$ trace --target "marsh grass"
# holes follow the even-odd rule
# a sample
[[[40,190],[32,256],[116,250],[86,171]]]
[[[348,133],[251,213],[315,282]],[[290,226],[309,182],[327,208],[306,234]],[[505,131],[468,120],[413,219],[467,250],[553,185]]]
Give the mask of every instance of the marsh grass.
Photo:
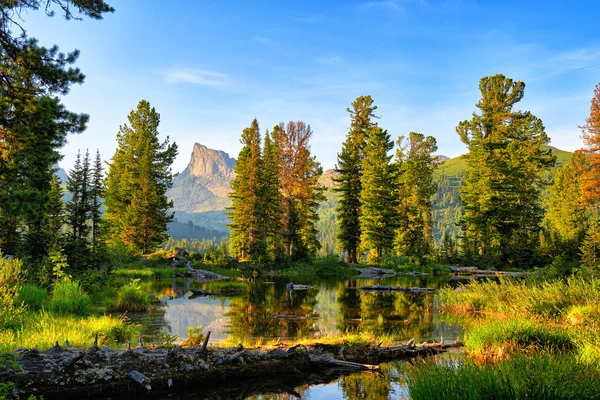
[[[131,264],[125,267],[118,268],[113,270],[112,273],[116,276],[131,278],[160,279],[168,279],[173,278],[176,273],[184,272],[186,268],[155,267],[150,268],[142,262],[135,264]]]
[[[467,360],[463,363],[438,363],[431,360],[418,362],[409,372],[408,387],[411,399],[446,399],[450,400],[469,399],[473,400],[488,399],[598,399],[600,395],[600,373],[597,366],[590,367],[567,354],[538,353],[530,356],[515,356],[497,363],[488,363],[480,364]]]
[[[216,282],[209,283],[207,287],[211,294],[228,295],[239,295],[248,293],[249,289],[248,284],[243,282],[231,281],[218,281]]]
[[[88,295],[83,290],[78,282],[65,279],[55,284],[48,304],[49,310],[56,314],[71,314],[83,316],[84,315],[89,315],[91,303]]]
[[[366,346],[375,343],[385,346],[395,345],[399,344],[396,335],[380,335],[370,332],[362,332],[358,333],[348,333],[341,335],[324,336],[317,338],[312,337],[304,338],[298,338],[287,340],[282,340],[278,338],[271,338],[255,337],[242,339],[230,337],[221,342],[215,343],[214,346],[221,347],[231,347],[241,344],[245,347],[251,348],[260,346],[265,348],[274,347],[279,344],[283,343],[289,346],[298,345],[298,344],[307,346],[320,344],[330,346],[336,346],[340,347],[345,344],[352,346]]]
[[[38,287],[37,285],[31,284],[24,284],[19,290],[14,304],[18,305],[23,304],[27,309],[32,310],[38,310],[42,309],[44,302],[49,294],[46,289]]]
[[[37,347],[42,350],[52,347],[57,340],[62,346],[67,339],[73,347],[89,347],[93,343],[95,334],[99,333],[99,340],[101,345],[115,346],[128,340],[137,334],[138,327],[128,323],[124,317],[118,318],[110,316],[101,316],[79,317],[63,315],[55,315],[45,311],[40,312],[28,312],[23,319],[21,327],[17,330],[0,330],[0,352],[10,352],[18,348],[33,348]]]
[[[117,293],[116,308],[119,311],[123,312],[127,311],[134,312],[143,312],[148,310],[151,302],[151,298],[142,288],[140,284],[140,279],[132,279],[128,284],[120,288]]]

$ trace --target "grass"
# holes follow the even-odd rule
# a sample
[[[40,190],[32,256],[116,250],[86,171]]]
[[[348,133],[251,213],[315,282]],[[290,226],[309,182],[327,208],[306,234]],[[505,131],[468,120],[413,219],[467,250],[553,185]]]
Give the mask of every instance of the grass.
[[[69,280],[63,280],[55,284],[48,305],[49,309],[54,313],[61,314],[88,315],[90,311],[91,302],[88,296],[83,290],[78,282]]]
[[[598,399],[600,395],[600,372],[597,366],[590,366],[579,362],[569,355],[541,353],[530,356],[517,356],[492,364],[478,364],[469,360],[461,364],[441,363],[426,361],[418,365],[409,372],[408,386],[410,398],[414,400],[429,399],[460,400],[506,399]]]
[[[522,279],[503,278],[498,281],[473,281],[456,289],[450,288],[441,289],[439,294],[443,307],[452,316],[456,316],[465,329],[465,347],[467,358],[462,364],[428,362],[415,368],[410,374],[409,387],[410,396],[414,399],[438,398],[443,399],[511,399],[524,398],[547,399],[600,399],[600,318],[600,281],[572,277],[566,280],[545,281],[538,278]]]
[[[38,310],[42,309],[42,307],[48,295],[48,293],[46,289],[38,287],[37,285],[31,284],[25,284],[19,289],[15,304],[18,305],[22,304],[30,310]]]
[[[215,265],[205,264],[196,262],[191,265],[196,269],[200,269],[208,271],[231,278],[240,277],[244,274],[239,268],[229,268],[221,266]]]
[[[67,339],[73,347],[90,347],[94,340],[94,335],[98,332],[100,345],[116,346],[125,342],[137,334],[137,327],[128,323],[124,318],[117,318],[110,316],[99,316],[81,317],[61,315],[56,315],[44,311],[40,312],[29,312],[24,316],[20,330],[0,330],[0,352],[10,352],[18,348],[33,348],[37,347],[41,350],[51,348],[57,340],[62,346]]]
[[[232,281],[216,281],[218,282],[213,282],[208,285],[208,289],[211,294],[234,295],[238,295],[248,293],[248,284],[242,282]]]
[[[132,279],[130,283],[120,288],[117,293],[116,310],[123,312],[127,311],[134,312],[143,312],[148,310],[151,300],[150,296],[140,287],[140,279]]]
[[[186,268],[155,267],[148,268],[144,263],[138,263],[140,264],[131,265],[113,270],[112,273],[116,276],[129,278],[164,279],[173,278],[176,273],[180,273],[186,271]]]

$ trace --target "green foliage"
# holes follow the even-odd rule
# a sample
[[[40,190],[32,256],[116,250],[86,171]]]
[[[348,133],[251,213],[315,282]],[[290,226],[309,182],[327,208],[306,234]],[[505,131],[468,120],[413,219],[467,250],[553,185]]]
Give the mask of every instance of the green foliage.
[[[49,300],[49,310],[57,314],[70,314],[82,316],[89,314],[91,303],[89,297],[83,290],[79,282],[68,279],[64,279],[54,284],[51,296]]]
[[[19,290],[15,303],[17,305],[23,304],[28,310],[40,310],[42,307],[45,300],[48,295],[47,290],[36,285],[32,284],[24,284]]]
[[[202,331],[203,330],[202,326],[189,326],[187,329],[187,339],[185,340],[185,344],[187,345],[194,346],[198,346],[202,345],[205,338],[205,336]]]
[[[600,373],[597,367],[584,364],[567,355],[542,353],[531,356],[519,356],[493,364],[477,364],[471,361],[460,363],[438,363],[430,361],[419,362],[409,373],[408,386],[410,399],[470,399],[474,400],[497,399],[597,399],[600,391]]]
[[[177,335],[172,333],[166,328],[162,328],[158,333],[155,338],[154,343],[158,346],[166,348],[174,348],[176,342],[181,338]]]
[[[373,114],[377,108],[371,96],[359,96],[352,104],[352,108],[347,109],[351,117],[351,126],[338,157],[336,168],[337,176],[332,179],[338,184],[333,189],[339,193],[339,201],[336,211],[336,218],[339,226],[337,236],[338,246],[348,254],[348,263],[357,263],[361,236],[361,229],[359,220],[361,211],[362,169],[363,150],[366,142],[367,132],[378,124],[372,122],[372,118],[378,118]]]
[[[18,348],[33,348],[37,347],[41,350],[52,348],[57,340],[62,344],[67,339],[73,347],[90,347],[93,343],[95,334],[99,333],[99,345],[104,346],[115,346],[119,343],[123,343],[129,340],[138,333],[137,327],[129,323],[123,318],[117,318],[110,316],[92,316],[83,318],[71,315],[58,315],[46,312],[29,312],[24,316],[22,326],[17,330],[0,330],[0,352],[11,352]]]
[[[586,230],[584,238],[580,248],[581,254],[583,272],[587,275],[594,277],[600,276],[600,218],[595,217],[590,220],[588,229]]]
[[[127,311],[134,312],[140,312],[147,311],[150,304],[150,296],[140,287],[140,279],[132,279],[130,283],[120,288],[117,294],[117,310],[123,312]]]
[[[389,251],[392,247],[396,222],[396,199],[394,195],[394,185],[395,172],[394,168],[390,163],[392,156],[388,155],[394,145],[387,132],[377,126],[367,130],[366,142],[364,148],[364,157],[362,164],[361,190],[360,195],[361,213],[359,219],[361,234],[360,238],[361,248],[374,253],[373,262],[377,263],[381,262],[384,251]]]
[[[17,259],[6,260],[0,251],[0,328],[5,325],[16,324],[23,311],[19,304],[15,305],[15,300],[22,283],[22,262]]]
[[[426,256],[432,253],[433,247],[432,219],[431,210],[432,204],[431,200],[437,189],[433,181],[433,175],[436,165],[433,153],[438,150],[435,138],[418,133],[411,132],[405,143],[405,137],[398,138],[398,147],[396,155],[397,165],[397,183],[395,193],[397,197],[397,225],[395,235],[394,246],[397,254],[414,257],[424,260]]]
[[[466,159],[468,168],[464,186],[461,190],[461,200],[464,206],[463,223],[463,250],[475,262],[497,262],[502,264],[529,265],[535,262],[536,252],[539,246],[539,236],[540,224],[543,213],[540,203],[540,188],[542,181],[542,172],[554,165],[555,159],[551,151],[540,147],[549,143],[542,121],[529,112],[513,111],[513,106],[523,98],[525,86],[524,82],[516,82],[502,75],[481,78],[480,84],[481,99],[477,104],[481,114],[474,113],[472,120],[459,122],[457,132],[469,150]]]
[[[177,145],[169,143],[169,137],[162,144],[158,138],[158,127],[161,117],[147,101],[141,99],[136,110],[132,110],[128,117],[130,125],[122,125],[117,135],[117,149],[109,166],[105,192],[106,219],[108,232],[108,239],[112,245],[122,242],[135,251],[147,253],[159,246],[166,238],[167,224],[173,220],[173,213],[168,210],[174,206],[165,194],[172,184],[171,165],[177,154]]]

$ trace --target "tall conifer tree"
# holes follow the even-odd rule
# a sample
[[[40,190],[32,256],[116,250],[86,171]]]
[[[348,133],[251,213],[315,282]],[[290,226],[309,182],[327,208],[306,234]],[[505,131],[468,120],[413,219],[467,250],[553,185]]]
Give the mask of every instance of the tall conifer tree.
[[[600,204],[600,83],[596,85],[590,108],[590,114],[582,128],[583,132],[583,138],[586,145],[585,150],[589,157],[589,162],[590,166],[583,176],[581,190],[583,197],[586,202],[596,205]]]
[[[357,252],[360,245],[361,232],[360,223],[361,206],[360,199],[361,193],[362,161],[364,157],[363,149],[366,141],[367,131],[375,126],[372,118],[378,118],[373,114],[377,107],[370,95],[358,97],[346,111],[350,113],[351,121],[351,126],[338,157],[338,162],[335,169],[338,175],[334,180],[337,184],[334,190],[340,193],[339,205],[336,210],[336,216],[339,227],[337,239],[340,247],[347,253],[347,263],[358,263]]]
[[[390,163],[392,156],[387,154],[394,147],[389,134],[378,126],[374,126],[367,131],[366,143],[364,147],[364,158],[362,162],[362,181],[360,199],[362,210],[360,215],[361,245],[365,250],[373,251],[374,261],[378,263],[381,262],[383,252],[392,248],[394,238],[395,216],[394,179],[393,167]]]
[[[518,263],[524,265],[532,262],[539,244],[539,233],[542,210],[539,199],[540,188],[542,184],[541,172],[554,164],[555,159],[550,150],[541,147],[549,143],[542,121],[527,111],[514,111],[513,107],[524,97],[525,83],[516,82],[502,75],[481,78],[479,87],[483,98],[476,104],[481,113],[474,113],[471,120],[458,123],[457,132],[469,151],[466,156],[468,169],[465,185],[461,190],[460,197],[464,206],[463,225],[463,245],[466,253],[478,260],[504,264]]]
[[[244,129],[240,140],[243,146],[239,154],[235,167],[236,176],[232,181],[232,191],[230,195],[232,203],[229,214],[231,220],[230,226],[230,241],[231,253],[240,258],[256,260],[264,256],[266,251],[264,223],[265,223],[261,193],[263,183],[262,178],[261,142],[258,121],[254,119],[250,127]]]
[[[436,165],[433,153],[438,150],[435,138],[411,131],[406,141],[404,137],[400,137],[397,142],[396,163],[398,171],[396,182],[397,211],[398,215],[394,246],[397,254],[415,257],[422,259],[433,250],[432,196],[436,193],[437,188],[433,181],[433,175]]]
[[[172,184],[172,176],[171,165],[177,154],[177,147],[175,143],[169,143],[169,137],[160,143],[158,128],[160,121],[160,116],[148,101],[141,100],[136,109],[131,111],[128,117],[130,127],[126,124],[120,127],[117,137],[118,146],[110,164],[106,181],[105,196],[106,211],[105,216],[108,227],[108,237],[111,244],[124,243],[136,251],[146,253],[153,250],[166,239],[167,224],[173,220],[173,213],[168,210],[174,205],[165,194]]]

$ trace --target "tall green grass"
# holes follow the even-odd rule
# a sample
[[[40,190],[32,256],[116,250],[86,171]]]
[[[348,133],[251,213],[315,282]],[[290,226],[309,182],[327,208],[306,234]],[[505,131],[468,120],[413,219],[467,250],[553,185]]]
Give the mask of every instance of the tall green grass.
[[[53,313],[60,314],[89,315],[91,303],[88,295],[83,290],[78,282],[66,279],[55,283],[49,303],[49,308]]]
[[[15,302],[16,306],[22,304],[30,310],[38,310],[42,309],[42,307],[48,295],[48,293],[46,289],[38,287],[37,285],[31,284],[24,284],[19,290]]]
[[[0,330],[0,352],[10,352],[20,347],[25,348],[33,348],[37,346],[40,350],[52,347],[57,340],[62,346],[67,339],[73,347],[89,347],[93,343],[95,334],[99,334],[100,345],[107,345],[116,346],[127,341],[137,334],[137,327],[128,323],[125,319],[108,316],[100,316],[80,317],[64,315],[56,315],[42,310],[42,312],[28,312],[23,318],[21,327],[17,330]]]
[[[529,356],[516,356],[494,364],[486,363],[481,365],[467,359],[464,363],[439,363],[428,361],[419,363],[409,373],[408,386],[410,398],[414,400],[427,399],[453,400],[522,399],[600,399],[600,373],[598,367],[581,363],[575,358],[565,354],[555,354],[542,353]]]
[[[130,283],[120,288],[117,294],[117,298],[116,307],[118,311],[144,312],[148,310],[151,300],[150,296],[141,288],[139,279],[133,279]]]

